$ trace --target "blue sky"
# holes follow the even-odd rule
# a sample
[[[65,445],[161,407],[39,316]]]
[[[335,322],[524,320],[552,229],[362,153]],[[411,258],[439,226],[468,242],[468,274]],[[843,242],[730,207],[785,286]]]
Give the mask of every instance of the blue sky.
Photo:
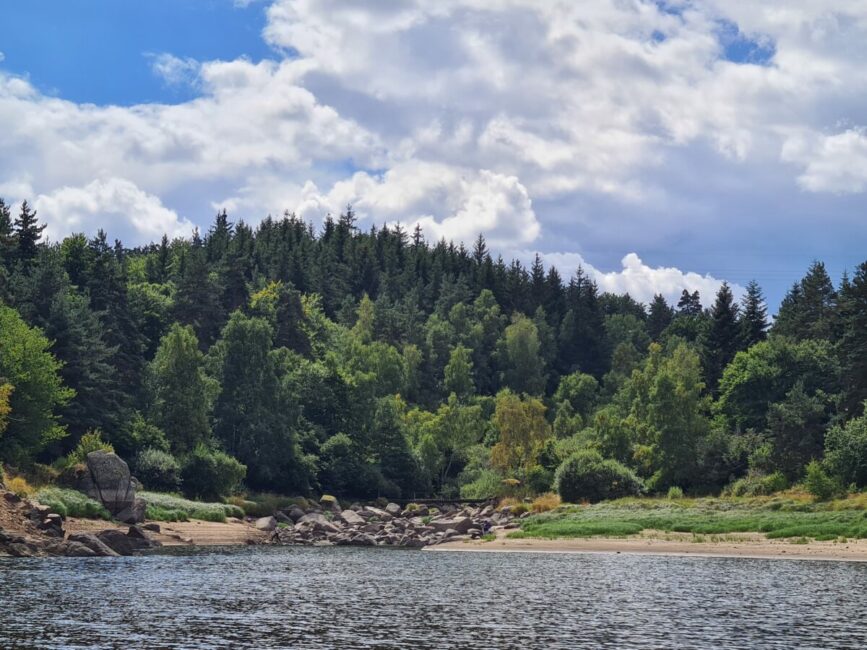
[[[673,299],[683,289],[699,289],[708,301],[723,279],[740,287],[755,277],[764,288],[772,308],[813,259],[823,259],[834,277],[867,259],[865,209],[867,181],[867,10],[847,0],[771,2],[735,3],[713,0],[549,2],[383,0],[377,3],[295,0],[150,0],[136,3],[111,0],[47,0],[0,3],[0,197],[34,202],[54,238],[103,228],[131,245],[207,227],[218,208],[251,222],[289,209],[315,222],[351,202],[364,222],[421,224],[428,237],[470,241],[483,231],[495,251],[529,260],[537,250],[568,275],[581,263],[606,288],[648,300],[656,290]]]

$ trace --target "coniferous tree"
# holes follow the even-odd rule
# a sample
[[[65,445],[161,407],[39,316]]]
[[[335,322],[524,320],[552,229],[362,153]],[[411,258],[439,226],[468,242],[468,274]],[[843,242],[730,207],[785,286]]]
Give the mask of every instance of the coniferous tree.
[[[810,267],[804,278],[792,288],[783,301],[774,324],[773,331],[778,334],[801,340],[810,338],[817,339],[832,340],[836,333],[836,307],[837,295],[823,263],[816,261]]]
[[[674,316],[674,311],[669,305],[661,294],[656,294],[653,299],[650,305],[649,312],[646,324],[647,331],[652,341],[659,341],[663,332],[670,324]]]
[[[734,301],[733,293],[727,283],[723,282],[718,292],[710,313],[711,318],[710,327],[703,348],[703,362],[706,384],[711,392],[715,393],[717,385],[725,368],[734,357],[740,346],[740,331],[738,321],[738,307]]]
[[[24,201],[18,216],[14,222],[17,260],[26,266],[30,264],[37,254],[39,243],[47,224],[38,224],[36,212]]]
[[[850,415],[857,415],[862,411],[864,402],[867,398],[867,261],[858,266],[852,280],[844,280],[840,293],[840,304],[841,334],[839,342],[840,359],[843,369],[844,387],[842,409]]]
[[[741,327],[741,348],[746,349],[766,339],[768,326],[767,315],[767,309],[761,289],[757,282],[753,280],[747,285],[745,294],[742,300],[742,304],[740,321]]]

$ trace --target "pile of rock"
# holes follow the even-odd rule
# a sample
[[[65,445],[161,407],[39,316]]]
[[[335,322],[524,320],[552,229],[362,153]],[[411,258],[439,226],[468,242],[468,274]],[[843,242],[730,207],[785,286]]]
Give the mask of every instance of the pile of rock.
[[[36,557],[51,556],[84,557],[129,555],[158,547],[160,543],[149,538],[143,526],[130,526],[128,530],[108,529],[94,533],[78,533],[66,536],[63,526],[63,519],[59,514],[51,512],[49,507],[30,501],[0,487],[0,520],[7,528],[0,526],[0,554],[16,557]]]
[[[146,502],[136,496],[137,481],[132,477],[127,463],[113,452],[96,451],[87,454],[85,465],[79,467],[72,482],[72,487],[84,493],[93,499],[103,504],[112,516],[120,522],[131,524],[142,523],[145,518]]]
[[[383,508],[354,504],[347,509],[341,509],[337,501],[332,503],[321,503],[320,507],[304,509],[296,506],[255,521],[257,529],[273,532],[270,541],[274,543],[324,546],[339,545],[362,546],[387,546],[417,548],[454,541],[479,538],[494,527],[514,528],[518,526],[507,507],[497,512],[491,504],[463,507],[445,504],[438,508],[412,504],[404,508],[392,502]]]

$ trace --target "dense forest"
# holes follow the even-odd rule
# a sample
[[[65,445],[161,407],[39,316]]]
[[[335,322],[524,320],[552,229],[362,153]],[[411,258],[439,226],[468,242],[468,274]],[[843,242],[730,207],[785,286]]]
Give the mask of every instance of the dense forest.
[[[698,294],[685,291],[676,306],[657,296],[646,306],[625,295],[604,294],[580,268],[569,278],[536,259],[530,268],[492,255],[481,235],[471,249],[449,242],[426,243],[420,230],[410,233],[398,226],[361,230],[351,209],[317,229],[289,214],[251,227],[220,212],[206,234],[129,249],[101,232],[92,239],[77,234],[48,244],[36,214],[26,202],[14,210],[0,200],[0,461],[21,472],[58,477],[85,450],[111,444],[148,487],[208,498],[243,490],[364,497],[491,496],[509,491],[535,494],[551,489],[559,468],[591,465],[622,489],[655,493],[673,488],[695,493],[775,491],[812,475],[839,489],[867,486],[867,261],[835,285],[819,261],[788,292],[771,327],[760,287],[752,282],[739,303],[724,283],[706,310]]]

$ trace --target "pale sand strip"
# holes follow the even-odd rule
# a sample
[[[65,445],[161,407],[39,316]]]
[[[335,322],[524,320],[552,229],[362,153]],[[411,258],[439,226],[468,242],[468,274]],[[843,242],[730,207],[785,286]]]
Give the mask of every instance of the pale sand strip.
[[[500,552],[568,553],[602,553],[647,554],[706,557],[737,557],[742,558],[852,561],[867,562],[867,540],[849,540],[845,542],[810,542],[805,544],[793,543],[788,540],[770,540],[759,534],[722,535],[723,541],[691,541],[692,535],[657,533],[648,530],[640,536],[624,538],[525,539],[510,539],[505,536],[508,531],[496,530],[497,539],[489,542],[477,540],[467,541],[462,540],[424,548],[423,551]]]
[[[250,541],[263,541],[268,535],[258,530],[246,522],[234,520],[224,523],[193,520],[186,522],[154,522],[160,525],[162,531],[158,534],[152,534],[152,538],[167,546],[209,546],[246,544]],[[67,533],[84,532],[95,532],[109,528],[128,529],[128,526],[99,520],[68,518],[64,524]]]

